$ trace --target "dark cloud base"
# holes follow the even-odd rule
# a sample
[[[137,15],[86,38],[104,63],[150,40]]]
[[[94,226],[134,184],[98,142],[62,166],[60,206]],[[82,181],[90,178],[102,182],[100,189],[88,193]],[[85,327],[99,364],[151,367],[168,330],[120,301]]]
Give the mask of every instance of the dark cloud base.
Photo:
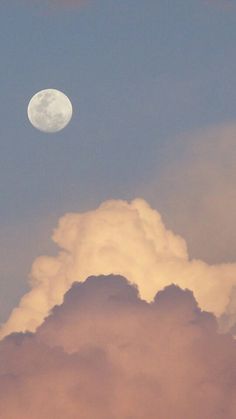
[[[63,304],[55,307],[50,315],[35,333],[13,334],[3,340],[0,344],[0,418],[5,419],[105,419],[236,419],[236,344],[231,335],[218,334],[216,318],[211,314],[200,310],[191,292],[172,285],[157,294],[153,303],[147,303],[140,299],[136,288],[128,283],[123,277],[111,275],[110,276],[90,277],[83,283],[75,283],[65,296]]]

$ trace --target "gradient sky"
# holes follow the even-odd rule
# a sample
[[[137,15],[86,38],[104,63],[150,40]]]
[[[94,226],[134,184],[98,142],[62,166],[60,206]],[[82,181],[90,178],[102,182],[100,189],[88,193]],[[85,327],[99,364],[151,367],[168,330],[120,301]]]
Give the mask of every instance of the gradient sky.
[[[0,297],[0,317],[3,321],[26,289],[26,280],[33,259],[41,253],[53,252],[53,246],[50,242],[50,234],[60,216],[66,212],[91,210],[106,199],[131,199],[138,196],[146,199],[162,214],[168,225],[190,241],[190,254],[212,261],[231,261],[234,252],[224,239],[220,240],[220,246],[212,253],[203,246],[205,239],[197,237],[188,226],[192,223],[189,215],[191,204],[183,216],[183,195],[172,195],[176,185],[169,186],[168,174],[182,166],[183,155],[191,162],[191,146],[205,136],[200,134],[218,126],[233,126],[236,119],[236,61],[235,50],[236,28],[236,12],[228,2],[185,0],[174,1],[138,0],[92,0],[80,7],[57,1],[8,1],[2,1],[0,9],[1,90],[0,183],[1,268]],[[28,122],[26,111],[29,99],[36,91],[51,87],[64,91],[71,98],[74,108],[74,115],[69,127],[55,135],[46,135],[34,129]],[[231,142],[228,151],[223,157],[223,166],[228,167],[229,156],[235,155],[235,142]],[[235,167],[230,163],[233,169],[225,174],[227,186],[235,177]],[[213,231],[218,221],[207,212],[206,224],[212,224]],[[184,192],[187,202],[191,191],[196,187],[189,181]],[[235,208],[235,194],[231,196],[234,203],[223,200],[226,207]],[[217,151],[218,163],[213,165],[218,173],[221,160]],[[226,222],[227,210],[220,219]],[[235,226],[229,230],[235,238]],[[226,185],[221,181],[222,191]],[[204,190],[200,195],[208,193]]]

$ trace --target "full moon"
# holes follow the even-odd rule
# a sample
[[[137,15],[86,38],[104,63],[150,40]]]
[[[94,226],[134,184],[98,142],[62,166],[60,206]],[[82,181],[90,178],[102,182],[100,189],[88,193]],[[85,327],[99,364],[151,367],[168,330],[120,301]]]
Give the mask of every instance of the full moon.
[[[71,102],[67,96],[59,90],[53,89],[46,89],[40,91],[33,96],[30,101],[28,107],[28,117],[32,125],[39,130],[48,133],[54,133],[59,131],[63,129],[67,126],[70,121],[72,116],[73,110]]]

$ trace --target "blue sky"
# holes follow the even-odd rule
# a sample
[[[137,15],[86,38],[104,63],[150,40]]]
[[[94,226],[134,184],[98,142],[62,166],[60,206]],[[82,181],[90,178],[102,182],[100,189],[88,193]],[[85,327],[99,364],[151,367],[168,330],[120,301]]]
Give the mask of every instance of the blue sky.
[[[158,181],[168,169],[180,161],[185,143],[179,140],[183,134],[220,124],[232,123],[236,116],[236,59],[235,50],[236,28],[236,11],[222,7],[223,2],[187,0],[170,1],[110,0],[91,1],[82,7],[68,7],[55,1],[53,8],[50,1],[7,1],[1,3],[0,22],[1,78],[0,193],[1,199],[0,224],[3,235],[0,242],[2,265],[0,288],[0,316],[4,317],[25,289],[25,280],[33,258],[42,252],[53,251],[49,238],[59,216],[66,212],[90,210],[106,199],[129,199],[139,196],[149,200],[157,209],[163,210],[171,226],[172,218],[168,207],[169,197],[162,193],[157,197]],[[71,124],[63,131],[55,135],[46,135],[35,130],[28,122],[26,112],[28,101],[36,91],[50,87],[63,91],[72,99],[74,114]],[[150,187],[155,176],[155,188]],[[173,227],[178,227],[173,218]]]

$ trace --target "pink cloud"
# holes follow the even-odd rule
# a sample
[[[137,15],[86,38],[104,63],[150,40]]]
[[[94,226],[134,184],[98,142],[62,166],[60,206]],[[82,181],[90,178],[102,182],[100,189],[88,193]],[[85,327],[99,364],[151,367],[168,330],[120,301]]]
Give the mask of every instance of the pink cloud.
[[[173,285],[158,293],[153,303],[148,303],[140,299],[136,288],[130,285],[124,278],[115,276],[101,277],[92,277],[83,283],[75,283],[65,297],[63,304],[54,308],[51,314],[35,334],[14,334],[0,342],[0,411],[4,413],[4,419],[41,419],[45,418],[70,419],[118,419],[122,418],[177,419],[234,419],[236,415],[236,343],[230,335],[222,335],[217,332],[217,322],[213,315],[200,310],[191,292],[182,290]]]

